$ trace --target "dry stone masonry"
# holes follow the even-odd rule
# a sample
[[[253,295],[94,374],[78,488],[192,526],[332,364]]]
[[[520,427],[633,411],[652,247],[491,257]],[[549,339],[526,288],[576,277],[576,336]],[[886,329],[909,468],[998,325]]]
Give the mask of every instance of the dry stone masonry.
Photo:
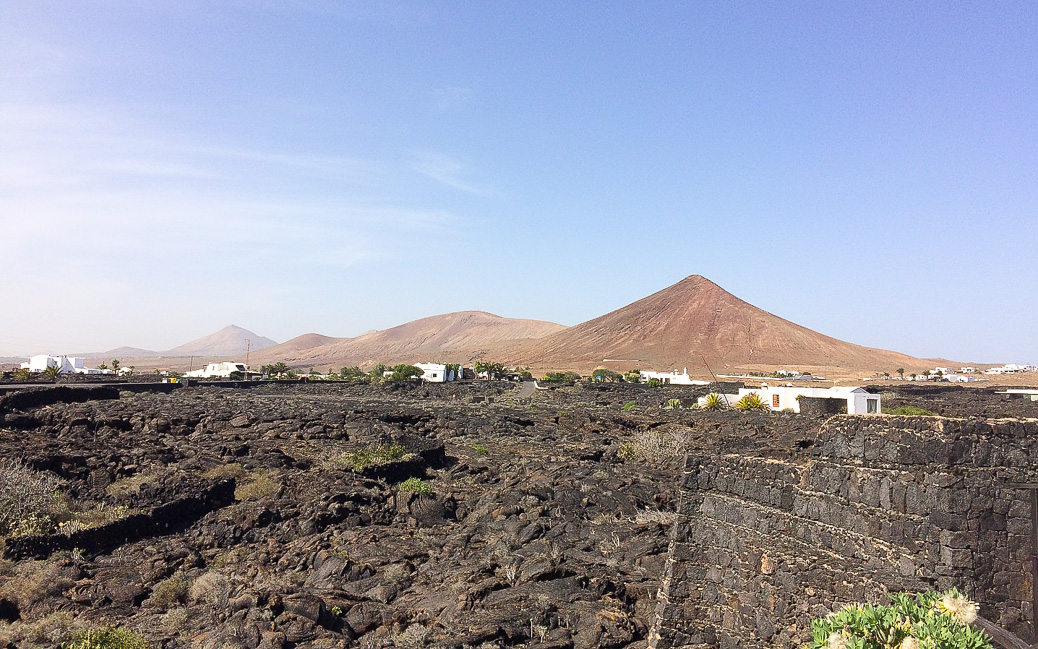
[[[792,647],[803,641],[811,619],[849,602],[880,600],[887,591],[958,587],[981,604],[981,615],[1031,641],[1030,513],[1027,491],[1007,485],[1034,481],[1038,423],[1033,420],[1002,420],[837,416],[822,427],[813,446],[784,459],[751,452],[689,458],[684,479],[683,521],[673,529],[668,567],[652,641],[654,647]]]

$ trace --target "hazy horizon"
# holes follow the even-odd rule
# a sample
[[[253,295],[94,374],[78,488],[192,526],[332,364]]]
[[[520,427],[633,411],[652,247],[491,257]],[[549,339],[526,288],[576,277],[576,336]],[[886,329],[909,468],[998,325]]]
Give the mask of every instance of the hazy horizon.
[[[440,313],[474,310],[574,325],[629,304],[695,273],[761,309],[839,340],[916,355],[982,363],[1038,362],[1033,286],[1038,285],[1038,55],[1038,4],[1024,2],[990,4],[629,3],[488,5],[474,2],[94,3],[0,0],[0,300],[0,355],[100,352],[122,346],[163,351],[234,324],[281,342],[309,332],[345,338]]]

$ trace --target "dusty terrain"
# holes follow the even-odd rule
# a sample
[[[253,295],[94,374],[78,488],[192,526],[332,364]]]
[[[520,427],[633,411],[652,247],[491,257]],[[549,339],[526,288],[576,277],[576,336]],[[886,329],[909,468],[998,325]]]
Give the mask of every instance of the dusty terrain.
[[[467,385],[311,385],[181,389],[169,394],[120,394],[120,398],[45,405],[11,397],[0,403],[0,456],[19,458],[34,469],[58,475],[69,512],[139,514],[131,526],[115,523],[66,535],[8,538],[0,576],[0,646],[56,645],[77,625],[118,625],[134,630],[157,647],[645,647],[652,627],[684,453],[692,448],[699,456],[739,449],[780,456],[809,443],[822,420],[787,414],[710,413],[685,409],[695,394],[691,388],[606,385],[540,391],[521,401],[511,383],[478,383]],[[910,388],[888,396],[884,405],[910,405],[953,416],[1038,416],[1038,403],[1005,400],[988,390]],[[359,452],[375,450],[403,446],[404,455],[382,464],[357,462]]]

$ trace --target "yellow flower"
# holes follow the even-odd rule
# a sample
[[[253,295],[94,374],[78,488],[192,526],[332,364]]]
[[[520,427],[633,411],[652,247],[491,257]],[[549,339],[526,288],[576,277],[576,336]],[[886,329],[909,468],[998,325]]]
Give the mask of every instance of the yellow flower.
[[[963,597],[957,597],[949,594],[944,596],[936,605],[938,611],[946,613],[961,624],[969,624],[976,620],[978,612],[978,605]]]

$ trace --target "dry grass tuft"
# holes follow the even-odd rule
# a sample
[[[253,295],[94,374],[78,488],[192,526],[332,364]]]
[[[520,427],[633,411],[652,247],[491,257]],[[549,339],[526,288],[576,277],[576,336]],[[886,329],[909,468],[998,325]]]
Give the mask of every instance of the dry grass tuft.
[[[235,498],[238,500],[258,500],[275,497],[280,491],[282,484],[274,479],[268,470],[257,470],[248,474],[248,478],[236,487],[235,492]]]
[[[15,576],[7,579],[3,586],[0,595],[17,603],[18,607],[23,609],[51,597],[58,596],[74,585],[74,581],[70,578],[69,569],[55,562],[30,560],[19,563],[15,569]]]
[[[210,469],[203,474],[203,478],[211,480],[219,480],[231,478],[239,479],[245,476],[247,472],[244,467],[236,463],[229,463],[227,464],[219,465]]]
[[[219,609],[225,608],[230,591],[230,582],[227,576],[215,571],[210,571],[201,576],[189,587],[189,600],[196,603],[205,603]]]
[[[57,612],[31,622],[16,622],[12,624],[0,623],[0,646],[29,646],[33,647],[44,646],[57,647],[68,641],[72,636],[75,630],[75,624],[72,616],[64,612]]]

